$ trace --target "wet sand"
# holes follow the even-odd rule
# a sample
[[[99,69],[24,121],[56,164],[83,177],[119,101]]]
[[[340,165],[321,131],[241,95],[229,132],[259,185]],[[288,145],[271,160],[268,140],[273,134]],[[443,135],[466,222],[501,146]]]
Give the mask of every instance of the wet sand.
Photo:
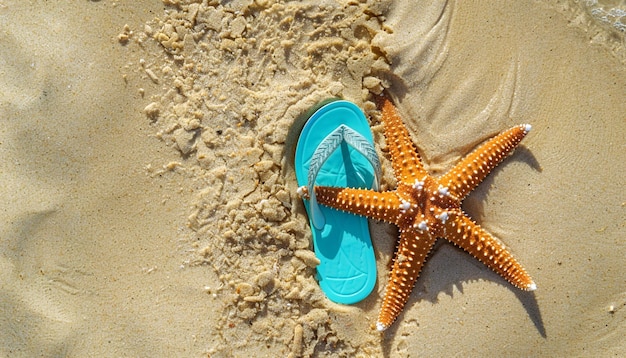
[[[0,132],[2,209],[0,253],[1,356],[455,356],[617,356],[626,351],[622,337],[626,332],[626,276],[621,268],[625,257],[625,185],[626,75],[623,38],[569,2],[501,3],[498,8],[489,3],[436,2],[287,3],[236,1],[223,5],[179,1],[119,3],[108,0],[87,2],[0,2],[0,110],[6,124]],[[371,98],[385,89],[393,97],[430,172],[439,175],[488,137],[517,123],[531,123],[534,128],[519,148],[465,200],[463,209],[507,245],[539,285],[534,293],[520,292],[466,253],[442,241],[436,245],[400,318],[383,336],[373,329],[397,236],[394,226],[370,221],[379,270],[377,288],[363,303],[343,307],[326,300],[317,286],[307,218],[298,196],[290,157],[303,111],[318,101],[335,95],[358,103],[370,119],[379,150],[385,147],[379,115]],[[390,188],[394,180],[385,150],[380,150],[384,168],[383,188]]]

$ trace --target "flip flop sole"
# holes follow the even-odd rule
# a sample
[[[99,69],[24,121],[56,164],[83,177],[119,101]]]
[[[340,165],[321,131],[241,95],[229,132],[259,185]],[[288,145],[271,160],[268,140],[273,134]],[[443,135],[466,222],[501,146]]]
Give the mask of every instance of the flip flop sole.
[[[376,279],[376,262],[370,237],[367,219],[356,215],[321,206],[326,224],[320,231],[311,224],[314,250],[321,264],[317,266],[317,278],[322,289],[329,299],[337,303],[352,304],[360,301],[367,297],[374,287]],[[354,103],[338,100],[323,105],[312,114],[301,131],[296,148],[295,159],[296,176],[299,185],[307,185],[310,162],[314,152],[327,135],[343,124],[358,132],[373,145],[373,137],[368,123],[362,111]],[[374,181],[374,170],[368,160],[345,142],[330,155],[317,176],[316,185],[343,187],[371,188]],[[311,218],[309,202],[305,199],[305,207]]]

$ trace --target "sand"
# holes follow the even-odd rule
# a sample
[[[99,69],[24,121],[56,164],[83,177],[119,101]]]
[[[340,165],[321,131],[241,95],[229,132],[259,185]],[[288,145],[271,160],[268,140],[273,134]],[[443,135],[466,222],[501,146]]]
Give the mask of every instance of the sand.
[[[621,356],[626,350],[622,337],[626,334],[625,213],[626,58],[620,5],[610,1],[581,3],[572,1],[504,2],[393,2],[389,1],[276,3],[272,1],[132,1],[6,1],[0,1],[0,113],[6,124],[0,129],[2,218],[0,226],[0,356],[142,357],[341,356]],[[452,167],[460,157],[497,132],[520,122],[534,125],[521,147],[464,201],[464,211],[507,244],[537,282],[538,290],[531,294],[517,290],[472,257],[446,243],[436,245],[398,322],[382,335],[373,329],[397,236],[394,226],[370,221],[379,271],[376,290],[362,303],[345,307],[326,300],[317,286],[307,218],[297,194],[291,156],[304,110],[326,97],[339,96],[359,104],[369,116],[384,165],[383,189],[394,185],[378,113],[371,99],[385,89],[394,98],[429,170],[437,175]]]

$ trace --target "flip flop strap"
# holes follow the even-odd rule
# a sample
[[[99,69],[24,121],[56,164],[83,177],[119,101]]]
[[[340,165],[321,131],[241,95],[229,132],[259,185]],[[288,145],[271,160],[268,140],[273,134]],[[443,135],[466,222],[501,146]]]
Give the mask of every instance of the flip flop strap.
[[[367,159],[374,169],[374,178],[373,189],[378,190],[379,181],[381,170],[380,162],[374,146],[363,136],[346,125],[342,124],[324,138],[316,149],[312,156],[308,173],[308,189],[312,221],[315,228],[321,230],[325,224],[325,219],[317,202],[314,189],[315,181],[322,167],[331,155],[344,141]]]

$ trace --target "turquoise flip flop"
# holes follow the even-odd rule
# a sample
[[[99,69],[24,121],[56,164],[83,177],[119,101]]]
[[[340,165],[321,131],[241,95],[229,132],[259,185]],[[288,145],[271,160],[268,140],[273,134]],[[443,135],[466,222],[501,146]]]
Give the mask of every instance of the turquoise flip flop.
[[[299,186],[308,188],[309,198],[303,199],[309,218],[313,235],[313,244],[315,253],[320,262],[317,268],[317,278],[321,288],[328,298],[337,303],[352,304],[360,301],[367,297],[374,287],[376,279],[376,263],[366,218],[340,211],[318,204],[313,189],[314,185],[342,187],[369,188],[377,189],[380,175],[380,163],[374,147],[372,134],[368,123],[362,111],[353,103],[343,100],[330,100],[322,103],[311,115],[301,131],[296,148],[295,157],[296,178]]]

